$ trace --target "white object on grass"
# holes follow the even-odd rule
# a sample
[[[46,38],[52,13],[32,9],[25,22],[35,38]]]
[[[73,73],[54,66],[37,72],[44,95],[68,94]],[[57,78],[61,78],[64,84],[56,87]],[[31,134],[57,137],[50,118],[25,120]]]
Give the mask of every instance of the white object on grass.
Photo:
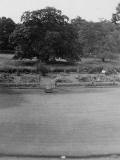
[[[63,159],[66,159],[66,156],[62,156],[59,158]]]
[[[104,70],[103,69],[101,73],[104,74],[107,72]]]

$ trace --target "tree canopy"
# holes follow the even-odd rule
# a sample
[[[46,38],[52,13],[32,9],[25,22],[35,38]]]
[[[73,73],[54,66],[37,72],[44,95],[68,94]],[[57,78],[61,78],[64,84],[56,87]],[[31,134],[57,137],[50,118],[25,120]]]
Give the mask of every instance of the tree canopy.
[[[119,53],[120,53],[120,38],[119,40],[120,31],[119,27],[116,26],[116,25],[109,21],[105,20],[103,20],[99,22],[89,22],[85,20],[80,17],[78,17],[74,19],[73,18],[72,23],[76,29],[76,30],[78,33],[78,39],[81,44],[82,44],[83,56],[95,56],[100,58],[104,61],[106,59],[111,59],[111,57],[115,58],[116,57],[115,55]],[[111,56],[112,55],[114,56]]]
[[[79,59],[79,55],[82,51],[79,44],[77,40],[78,36],[77,32],[74,29],[73,25],[69,22],[69,18],[65,15],[63,15],[61,11],[56,9],[52,7],[47,7],[47,8],[30,12],[31,11],[28,11],[24,12],[21,18],[22,24],[18,25],[12,34],[10,38],[11,42],[15,45],[21,47],[22,52],[20,53],[23,53],[18,55],[23,58],[28,58],[36,57],[46,62],[50,60],[58,57],[63,58],[70,60],[75,60]]]
[[[119,23],[120,19],[120,5],[119,3],[116,9],[116,13],[114,13],[112,17],[112,21],[103,20],[98,22],[90,22],[83,19],[79,16],[71,20],[59,10],[53,7],[47,7],[43,9],[32,11],[25,11],[21,17],[21,23],[16,25],[10,18],[1,17],[0,22],[0,49],[6,49],[15,47],[15,54],[17,58],[28,58],[32,59],[34,56],[42,61],[48,62],[57,58],[63,58],[69,61],[74,61],[79,60],[82,56],[84,57],[89,56],[93,56],[101,58],[103,60],[112,57],[120,52],[120,27]]]
[[[14,21],[10,18],[3,17],[1,18],[0,19],[0,50],[14,49],[13,48],[13,47],[9,42],[9,37],[11,33],[12,33],[15,28],[15,24],[16,25]]]

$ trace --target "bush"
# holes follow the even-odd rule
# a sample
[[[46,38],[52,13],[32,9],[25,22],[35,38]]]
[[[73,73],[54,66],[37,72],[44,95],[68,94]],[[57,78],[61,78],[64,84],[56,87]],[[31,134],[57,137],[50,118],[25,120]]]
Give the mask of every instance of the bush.
[[[72,81],[66,78],[61,78],[57,80],[56,81],[56,82],[61,83],[72,83]]]
[[[91,70],[87,71],[91,74],[100,73],[102,72],[103,67],[99,66],[96,67],[92,68],[89,69]]]
[[[52,72],[59,73],[60,72],[64,72],[65,69],[63,68],[56,68],[52,70]]]
[[[89,82],[90,81],[90,77],[89,76],[86,76],[82,77],[78,77],[78,80],[81,82]]]
[[[68,73],[73,72],[77,72],[77,68],[70,68],[65,71]]]
[[[36,67],[37,69],[36,68],[37,72],[37,73],[41,73],[43,75],[41,76],[46,76],[46,75],[49,71],[49,70],[44,64],[38,63]]]

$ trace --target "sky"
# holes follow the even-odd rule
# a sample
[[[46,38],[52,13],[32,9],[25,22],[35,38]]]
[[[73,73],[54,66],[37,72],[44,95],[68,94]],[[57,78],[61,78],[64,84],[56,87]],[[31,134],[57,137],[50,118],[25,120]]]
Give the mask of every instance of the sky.
[[[89,21],[98,21],[101,19],[105,19],[110,20],[112,16],[112,13],[114,13],[117,6],[120,1],[120,0],[0,0],[0,17],[2,17],[3,16],[12,18],[16,23],[20,22],[20,18],[23,12],[28,10],[30,11],[44,8],[48,6],[53,7],[54,7],[57,9],[58,9],[62,10],[63,14],[67,15],[70,19],[77,18],[75,17],[79,16]]]

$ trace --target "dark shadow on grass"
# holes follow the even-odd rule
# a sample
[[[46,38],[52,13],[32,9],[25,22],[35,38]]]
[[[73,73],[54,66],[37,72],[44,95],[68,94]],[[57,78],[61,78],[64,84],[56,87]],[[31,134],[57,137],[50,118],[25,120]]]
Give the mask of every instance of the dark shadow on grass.
[[[12,89],[7,88],[3,86],[0,86],[0,109],[3,109],[16,107],[20,107],[20,105],[23,101],[24,103],[24,98],[22,94],[17,91],[16,91]]]

